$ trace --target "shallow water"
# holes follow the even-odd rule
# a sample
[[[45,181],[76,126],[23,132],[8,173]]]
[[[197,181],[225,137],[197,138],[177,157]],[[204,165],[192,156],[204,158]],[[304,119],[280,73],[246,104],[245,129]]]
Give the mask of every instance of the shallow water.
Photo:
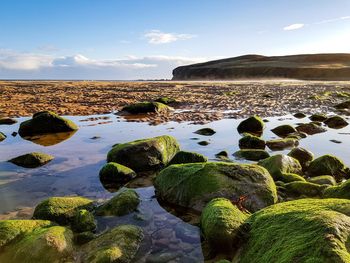
[[[232,154],[238,149],[238,141],[240,136],[235,129],[241,120],[227,119],[217,121],[204,125],[171,122],[155,126],[142,122],[127,122],[121,117],[112,114],[108,115],[69,117],[81,127],[75,134],[69,134],[60,138],[48,138],[34,142],[22,139],[19,135],[12,137],[12,132],[17,131],[20,122],[28,118],[18,118],[19,123],[14,125],[0,125],[0,131],[6,134],[7,138],[0,144],[0,197],[2,201],[0,205],[0,219],[13,218],[31,218],[32,208],[42,200],[50,196],[81,195],[99,201],[107,199],[116,194],[107,191],[100,182],[98,175],[100,169],[106,161],[106,155],[112,145],[133,140],[167,134],[171,135],[177,138],[183,150],[195,151],[204,154],[211,160],[215,160],[215,154],[223,150],[227,150],[233,159]],[[170,261],[176,258],[175,262],[202,262],[203,258],[200,242],[200,232],[198,227],[191,225],[170,213],[161,207],[154,196],[154,188],[150,186],[136,188],[142,200],[138,211],[122,217],[98,217],[98,232],[119,224],[129,223],[139,225],[144,228],[146,235],[146,240],[143,245],[144,250],[151,251],[152,255],[161,255]],[[310,136],[300,141],[300,146],[312,151],[316,157],[325,154],[333,154],[341,158],[346,164],[350,166],[350,126],[337,130],[328,128],[327,132]],[[6,161],[12,158],[33,151],[45,152],[56,157],[53,161],[42,167],[34,169],[20,168]],[[291,116],[268,118],[263,138],[267,140],[278,137],[269,130],[281,124],[294,124],[304,122],[309,122],[308,118],[298,119]],[[192,133],[203,127],[212,127],[217,132],[212,136],[203,136]],[[203,140],[208,141],[210,145],[202,146],[197,143]],[[339,144],[329,141],[333,139],[342,142]],[[145,258],[139,256],[139,262],[144,262]],[[289,150],[274,152],[286,154]],[[238,162],[247,162],[242,159]]]

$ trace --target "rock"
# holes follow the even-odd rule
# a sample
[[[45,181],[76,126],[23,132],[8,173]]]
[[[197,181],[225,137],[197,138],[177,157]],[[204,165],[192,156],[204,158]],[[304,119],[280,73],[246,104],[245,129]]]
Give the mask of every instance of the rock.
[[[339,185],[329,187],[324,190],[323,195],[324,198],[337,198],[346,199],[350,199],[350,180],[346,180]]]
[[[8,161],[16,165],[27,168],[36,168],[44,165],[48,163],[54,159],[54,157],[50,155],[43,153],[37,152],[34,152],[26,154],[16,157]]]
[[[297,133],[297,130],[293,127],[290,125],[281,125],[271,130],[273,133],[281,137],[285,137],[291,134],[296,133]]]
[[[287,191],[291,192],[295,194],[304,196],[311,197],[321,196],[324,189],[324,187],[318,184],[310,183],[312,182],[300,181],[296,181],[288,183],[287,182],[284,186],[287,190]]]
[[[340,109],[350,109],[350,100],[343,102],[339,104],[335,105],[335,108]]]
[[[78,232],[79,233],[89,231],[93,231],[95,230],[97,226],[93,214],[89,211],[85,209],[81,209],[81,210],[76,211],[71,225],[74,232]]]
[[[122,111],[127,112],[131,114],[153,113],[159,113],[166,112],[172,110],[172,108],[162,103],[158,102],[142,102],[138,103],[132,104],[126,106],[122,108]]]
[[[270,175],[264,168],[251,164],[242,164],[219,162],[209,162],[205,163],[198,163],[175,165],[170,166],[161,171],[159,175],[156,177],[154,185],[156,190],[156,194],[158,198],[172,204],[201,211],[206,204],[212,199],[216,197],[224,197],[233,200],[237,200],[244,195],[248,197],[242,205],[250,211],[256,211],[277,201],[277,196],[274,182]]]
[[[82,245],[87,243],[92,240],[96,237],[94,233],[89,231],[85,231],[87,232],[76,233],[74,236],[74,242],[79,245]]]
[[[6,137],[7,137],[4,133],[0,132],[0,142],[6,139]]]
[[[120,216],[128,214],[136,210],[140,202],[139,196],[134,189],[125,189],[117,195],[111,199],[101,206],[96,209],[96,215],[101,216]]]
[[[246,133],[239,141],[239,148],[242,149],[265,149],[265,141],[262,139],[256,136],[249,134]]]
[[[307,116],[303,113],[298,112],[300,113],[295,113],[293,116],[296,118],[302,119],[300,118],[304,118]]]
[[[234,262],[246,263],[257,262],[261,263],[282,262],[348,262],[350,257],[346,246],[347,242],[347,238],[350,234],[350,201],[338,199],[302,199],[293,201],[280,203],[264,209],[252,215],[247,221],[247,227],[245,232],[246,240],[242,246],[239,253],[235,256]]]
[[[208,141],[201,141],[197,143],[202,146],[206,146],[210,144]]]
[[[308,118],[312,121],[322,122],[326,120],[327,118],[328,117],[324,114],[314,114],[312,115]]]
[[[287,183],[299,181],[303,182],[307,181],[304,178],[299,175],[291,173],[282,173],[278,178],[278,180],[283,181],[281,182]]]
[[[309,166],[306,172],[309,177],[313,177],[323,175],[329,175],[333,176],[336,180],[336,181],[340,181],[344,178],[345,178],[349,177],[350,173],[349,168],[346,167],[342,161],[338,158],[334,156],[330,155],[324,155],[312,161]]]
[[[167,97],[161,97],[157,99],[156,98],[155,102],[159,102],[164,104],[167,105],[173,104],[177,102],[175,99]]]
[[[224,151],[221,151],[215,155],[216,158],[223,159],[227,159],[229,154],[228,153],[225,149]]]
[[[73,122],[65,118],[61,117],[54,113],[49,111],[43,111],[34,114],[32,119],[22,122],[19,129],[18,133],[23,137],[36,135],[53,133],[68,132],[79,130],[78,129],[77,125]]]
[[[175,262],[179,262],[179,257],[180,259],[181,255],[179,252],[160,252],[156,253],[153,253],[147,256],[146,261],[146,263],[162,263]]]
[[[293,148],[288,154],[288,156],[292,157],[298,160],[304,170],[307,168],[310,163],[314,158],[314,157],[313,153],[305,149],[300,147],[295,147],[297,148]]]
[[[97,263],[125,263],[134,262],[134,258],[139,249],[141,243],[144,237],[142,229],[136,226],[130,225],[120,225],[102,234],[86,244],[82,246],[82,262]]]
[[[193,152],[181,151],[180,151],[176,153],[176,154],[171,160],[169,163],[169,165],[176,164],[187,163],[206,162],[208,161],[208,158],[201,154]]]
[[[242,150],[236,151],[233,155],[238,158],[240,158],[252,161],[258,161],[270,157],[269,153],[264,150],[258,149],[244,149]]]
[[[0,118],[0,125],[11,125],[17,123],[17,120],[10,118]]]
[[[270,140],[266,142],[267,147],[274,151],[282,150],[290,148],[292,148],[299,145],[299,141],[297,139],[289,138],[283,138],[285,139],[280,139]]]
[[[301,174],[302,172],[302,168],[298,160],[295,159],[289,156],[281,154],[279,154],[270,157],[264,160],[258,162],[258,166],[259,165],[267,169],[271,175],[275,180],[279,180],[281,178],[282,174],[292,173],[297,174]]]
[[[161,168],[167,165],[179,150],[179,145],[175,138],[171,136],[166,135],[147,139],[138,140],[126,143],[116,145],[109,152],[107,156],[107,161],[119,163],[128,167],[132,169],[137,172],[141,171],[156,170]]]
[[[119,188],[131,180],[136,177],[136,173],[131,169],[123,165],[114,162],[110,162],[110,163],[105,164],[102,168],[99,173],[99,177],[102,183],[108,190],[109,186],[114,189],[115,188]]]
[[[210,244],[214,248],[218,250],[230,251],[232,248],[237,238],[240,228],[242,224],[249,216],[248,214],[241,211],[236,206],[232,204],[230,200],[223,198],[215,198],[209,202],[203,210],[201,216],[200,223],[202,232],[204,237]]]
[[[264,122],[262,121],[260,117],[256,116],[251,116],[243,121],[238,125],[237,129],[239,133],[245,133],[245,132],[253,134],[258,135],[260,136],[263,132],[263,130],[265,126]]]
[[[207,136],[211,136],[216,133],[213,129],[209,128],[203,128],[201,129],[200,129],[194,132],[196,134]]]
[[[309,135],[313,135],[318,133],[322,133],[328,131],[325,128],[321,127],[318,125],[314,123],[304,123],[306,124],[301,124],[296,127],[296,130],[297,128],[298,132],[302,132],[307,134]]]
[[[313,177],[308,179],[309,182],[321,185],[332,185],[332,186],[336,185],[336,181],[335,180],[332,176],[328,175],[321,175],[323,176],[319,176]]]
[[[78,210],[83,209],[91,210],[94,206],[93,201],[89,199],[81,197],[51,197],[38,204],[35,208],[33,216],[34,219],[39,219],[50,220],[62,225],[67,225],[72,222],[75,215]]]
[[[329,140],[334,143],[338,144],[343,143],[341,141],[333,139]]]
[[[348,125],[348,122],[343,118],[339,116],[333,116],[328,118],[323,122],[327,125],[327,126],[331,128],[338,129],[345,127]]]

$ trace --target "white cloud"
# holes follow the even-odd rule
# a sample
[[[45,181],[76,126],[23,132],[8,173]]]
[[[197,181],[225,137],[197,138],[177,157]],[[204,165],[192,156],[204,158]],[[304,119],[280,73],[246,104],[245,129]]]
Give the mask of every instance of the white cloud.
[[[317,25],[318,24],[322,24],[334,22],[344,20],[350,19],[350,16],[345,16],[341,17],[330,19],[323,20],[315,23],[313,23]]]
[[[196,37],[196,35],[188,34],[167,33],[162,32],[159,30],[152,30],[144,34],[144,36],[148,41],[148,43],[153,44],[165,44],[173,42],[180,40],[187,40]]]
[[[301,23],[294,23],[296,24],[292,24],[287,26],[283,28],[283,30],[288,31],[300,29],[304,27],[305,25]]]

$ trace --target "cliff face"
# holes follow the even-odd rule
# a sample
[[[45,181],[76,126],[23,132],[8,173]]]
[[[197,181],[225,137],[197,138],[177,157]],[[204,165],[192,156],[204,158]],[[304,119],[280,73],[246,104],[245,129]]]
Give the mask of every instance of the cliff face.
[[[219,60],[179,67],[173,70],[173,80],[227,80],[260,78],[258,79],[269,78],[283,78],[307,80],[350,80],[350,54],[312,54],[309,55],[275,56],[271,57],[256,55],[249,55]]]

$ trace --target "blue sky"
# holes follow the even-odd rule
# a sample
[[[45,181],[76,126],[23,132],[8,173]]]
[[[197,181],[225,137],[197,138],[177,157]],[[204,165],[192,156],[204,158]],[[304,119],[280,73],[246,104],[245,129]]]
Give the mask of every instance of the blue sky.
[[[295,0],[291,1],[275,0],[172,0],[55,0],[0,0],[0,78],[59,79],[131,79],[170,78],[172,69],[177,66],[214,59],[249,54],[278,55],[304,53],[321,53],[350,52],[350,0]]]

